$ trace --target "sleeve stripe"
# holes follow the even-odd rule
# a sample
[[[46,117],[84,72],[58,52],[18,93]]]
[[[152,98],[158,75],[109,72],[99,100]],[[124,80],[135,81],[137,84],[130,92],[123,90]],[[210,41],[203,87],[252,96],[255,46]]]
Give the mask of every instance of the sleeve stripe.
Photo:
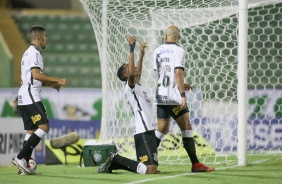
[[[39,67],[31,67],[31,71],[33,69],[42,69]]]
[[[184,72],[184,67],[175,67],[175,69],[182,69]]]

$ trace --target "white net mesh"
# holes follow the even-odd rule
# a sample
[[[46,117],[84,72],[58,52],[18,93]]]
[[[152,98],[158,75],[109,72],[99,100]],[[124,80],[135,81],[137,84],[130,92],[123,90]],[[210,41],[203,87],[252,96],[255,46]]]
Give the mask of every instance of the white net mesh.
[[[88,14],[93,26],[100,54],[102,74],[103,104],[103,114],[100,140],[115,140],[121,154],[134,158],[135,154],[133,139],[133,121],[131,112],[123,97],[123,89],[124,85],[116,76],[116,71],[121,64],[128,61],[129,48],[125,39],[125,35],[136,35],[139,40],[149,44],[144,60],[143,73],[141,83],[146,88],[149,95],[153,97],[155,88],[156,78],[152,65],[152,56],[154,49],[163,43],[163,32],[168,25],[177,25],[181,31],[181,38],[179,44],[187,51],[186,74],[185,81],[193,86],[193,91],[189,93],[188,103],[190,110],[190,115],[197,145],[197,153],[202,162],[236,162],[237,136],[237,79],[236,75],[237,69],[237,26],[238,0],[181,0],[177,1],[165,0],[130,1],[126,0],[109,1],[93,0],[80,0]],[[269,95],[274,90],[282,87],[281,66],[281,1],[250,1],[249,6],[254,8],[249,9],[249,58],[248,87]],[[182,147],[180,129],[172,121],[170,131],[159,147],[160,160],[183,162],[189,158]],[[252,114],[253,106],[250,106],[250,116],[248,124],[248,150],[276,150],[280,146],[276,142],[282,139],[281,133],[277,134],[274,141],[277,145],[270,147],[269,143],[259,144],[260,141],[266,139],[260,133],[261,127],[255,124],[263,125],[263,121],[269,121],[277,119],[275,114],[272,119],[262,118],[257,116],[263,109],[256,110],[256,115]],[[258,105],[260,96],[254,95],[253,90],[249,90],[250,104]],[[276,90],[276,96],[280,101],[277,108],[281,110],[281,91]],[[274,124],[281,128],[282,121],[280,120]],[[259,133],[253,131],[258,128]]]

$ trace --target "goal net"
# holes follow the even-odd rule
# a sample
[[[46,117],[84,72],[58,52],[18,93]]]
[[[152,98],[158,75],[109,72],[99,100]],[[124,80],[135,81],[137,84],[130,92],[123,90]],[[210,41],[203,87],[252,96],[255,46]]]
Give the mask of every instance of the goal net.
[[[114,140],[121,155],[135,158],[135,153],[133,137],[133,116],[130,109],[126,103],[123,95],[124,83],[117,78],[116,73],[119,66],[124,63],[128,62],[129,50],[125,35],[136,35],[138,40],[148,43],[144,60],[141,84],[146,88],[149,95],[153,99],[157,79],[153,70],[152,57],[154,51],[159,45],[164,43],[163,37],[165,28],[172,24],[178,26],[181,32],[181,38],[179,43],[187,52],[185,75],[185,82],[193,86],[193,91],[188,92],[188,103],[190,110],[190,116],[197,148],[197,153],[201,161],[205,163],[217,163],[225,162],[229,164],[236,163],[237,137],[237,76],[237,72],[238,20],[238,0],[147,0],[143,1],[133,0],[80,0],[84,7],[91,21],[98,45],[101,64],[103,101],[102,114],[102,120],[100,136],[101,141]],[[281,12],[282,4],[281,0],[249,0],[249,15],[248,65],[248,144],[247,149],[248,153],[253,153],[271,152],[279,150],[282,145],[282,112],[281,41]],[[190,162],[185,151],[182,147],[181,133],[175,122],[171,121],[170,131],[159,147],[159,158],[166,163],[177,163]],[[139,48],[137,45],[135,56],[137,61],[139,53]]]

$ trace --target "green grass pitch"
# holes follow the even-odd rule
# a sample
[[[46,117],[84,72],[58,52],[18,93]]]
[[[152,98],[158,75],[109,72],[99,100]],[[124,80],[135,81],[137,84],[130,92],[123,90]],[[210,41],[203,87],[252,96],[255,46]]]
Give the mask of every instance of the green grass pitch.
[[[271,155],[249,156],[247,157],[248,162],[247,166],[238,166],[235,164],[227,165],[229,164],[214,164],[216,171],[208,173],[191,173],[191,163],[177,164],[167,164],[162,161],[158,168],[161,172],[159,174],[149,175],[143,175],[121,170],[113,171],[113,174],[109,174],[105,173],[101,174],[96,173],[97,167],[91,167],[81,168],[77,165],[70,164],[68,165],[38,165],[37,169],[38,175],[25,175],[21,176],[17,175],[17,170],[16,166],[0,167],[0,184],[46,184],[87,184],[91,183],[98,184],[103,184],[110,183],[108,184],[122,183],[126,184],[149,183],[159,184],[169,183],[176,184],[189,183],[198,184],[196,183],[207,184],[236,184],[252,184],[250,183],[259,184],[277,184],[282,183],[282,154]]]

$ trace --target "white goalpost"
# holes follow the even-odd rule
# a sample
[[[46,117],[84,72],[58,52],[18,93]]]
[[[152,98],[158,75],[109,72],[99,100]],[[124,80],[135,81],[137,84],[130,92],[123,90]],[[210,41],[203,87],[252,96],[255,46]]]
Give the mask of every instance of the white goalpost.
[[[114,140],[120,154],[135,159],[135,152],[133,138],[133,120],[131,112],[123,97],[123,90],[124,84],[116,77],[116,71],[120,65],[127,62],[129,56],[127,43],[125,39],[125,35],[136,35],[138,40],[149,43],[144,59],[141,83],[147,90],[149,96],[153,99],[157,79],[152,66],[152,55],[154,51],[163,41],[163,35],[165,28],[172,24],[179,27],[181,34],[180,44],[187,52],[185,75],[185,82],[190,84],[194,90],[188,93],[188,103],[198,155],[201,161],[205,163],[214,163],[237,164],[244,167],[247,163],[247,154],[255,154],[279,152],[282,145],[282,97],[281,54],[281,22],[282,0],[159,0],[80,0],[90,18],[98,45],[102,74],[102,91],[103,95],[102,118],[100,137],[100,141]],[[190,163],[186,153],[182,147],[181,132],[172,120],[169,133],[161,143],[159,150],[160,162],[172,164]],[[139,48],[137,46],[135,58],[138,58]]]
[[[238,142],[237,157],[239,166],[245,166],[247,163],[246,153],[247,147],[247,135],[246,137],[247,131],[247,55],[248,47],[247,49],[248,39],[248,0],[239,0],[239,28],[238,51],[238,87],[238,128],[237,135]]]

